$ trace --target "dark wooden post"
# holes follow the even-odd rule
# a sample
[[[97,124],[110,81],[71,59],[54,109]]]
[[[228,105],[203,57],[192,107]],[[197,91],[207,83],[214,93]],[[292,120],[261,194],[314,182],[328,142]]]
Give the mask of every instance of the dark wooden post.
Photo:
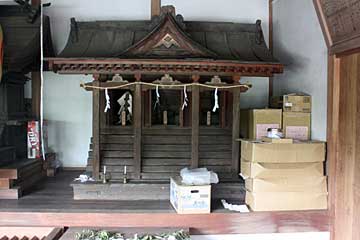
[[[93,177],[97,180],[99,180],[100,172],[100,165],[101,161],[100,156],[100,90],[98,89],[93,89],[93,150],[93,163],[92,168],[93,166],[93,174],[92,172]],[[100,86],[99,78],[100,76],[98,75],[94,75],[94,86]]]
[[[184,127],[184,111],[182,109],[183,104],[185,96],[184,97],[184,93],[185,92],[181,91],[180,103],[179,112],[179,125],[180,127]]]
[[[32,117],[33,117],[38,120],[40,119],[41,105],[41,75],[40,68],[38,72],[33,72],[31,73],[32,101]],[[39,6],[41,2],[41,0],[31,0],[32,7],[33,6]]]
[[[221,128],[225,128],[226,126],[226,115],[227,101],[226,103],[227,97],[227,91],[221,91],[220,94],[220,126]]]
[[[147,91],[148,93],[147,97],[148,99],[148,100],[146,108],[147,106],[147,111],[148,117],[147,115],[148,120],[147,127],[151,127],[152,125],[152,93],[151,89]]]
[[[134,156],[133,154],[134,160],[134,178],[139,179],[140,179],[141,173],[141,153],[142,145],[141,141],[142,129],[142,93],[141,86],[142,85],[138,84],[135,86],[134,103],[134,111],[133,109],[134,115],[134,144]],[[136,73],[135,78],[137,82],[141,82],[141,75]]]
[[[191,124],[192,130],[192,139],[191,143],[192,143],[191,164],[191,168],[197,168],[199,165],[199,126],[200,100],[200,95],[199,86],[192,86],[192,97],[191,101],[192,109],[192,126]],[[192,78],[193,82],[198,82],[201,76],[195,75]]]
[[[161,9],[161,0],[151,0],[151,17],[158,16],[160,15]]]
[[[232,170],[234,178],[238,176],[239,172],[240,160],[240,146],[239,141],[236,140],[239,139],[240,135],[240,94],[241,90],[239,88],[235,88],[233,91],[233,104],[232,131]],[[235,81],[239,81],[241,77],[237,76],[234,76],[233,79]]]

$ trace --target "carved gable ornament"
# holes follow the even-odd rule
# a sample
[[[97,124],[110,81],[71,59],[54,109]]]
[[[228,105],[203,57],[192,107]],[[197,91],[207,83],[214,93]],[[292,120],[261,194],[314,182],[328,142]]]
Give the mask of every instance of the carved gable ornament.
[[[171,13],[167,12],[160,17],[161,18],[157,26],[148,35],[125,51],[122,56],[138,58],[167,58],[171,59],[182,58],[207,58],[212,59],[216,58],[216,54],[201,45],[190,38],[182,29],[180,25]]]
[[[169,49],[170,48],[173,46],[179,48],[180,48],[180,44],[173,38],[171,34],[169,34],[169,33],[165,35],[155,46],[155,48],[161,47],[162,45]]]

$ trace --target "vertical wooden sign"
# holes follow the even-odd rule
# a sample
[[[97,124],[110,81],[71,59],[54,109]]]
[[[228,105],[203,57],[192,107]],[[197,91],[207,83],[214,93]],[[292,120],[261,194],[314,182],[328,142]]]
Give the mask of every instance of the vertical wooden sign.
[[[211,111],[208,111],[207,114],[207,126],[211,126]]]
[[[163,111],[163,123],[165,126],[168,125],[168,116],[167,111]]]
[[[121,122],[122,126],[126,126],[126,113],[127,112],[123,111],[121,113]]]

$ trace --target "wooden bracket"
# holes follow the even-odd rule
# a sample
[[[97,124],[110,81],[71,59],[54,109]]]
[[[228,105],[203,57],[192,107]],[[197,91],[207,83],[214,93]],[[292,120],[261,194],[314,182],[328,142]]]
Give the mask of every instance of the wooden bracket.
[[[100,74],[93,74],[93,77],[94,81],[99,81],[100,79]]]
[[[142,74],[140,73],[136,73],[135,72],[134,77],[137,82],[140,82],[142,77]]]
[[[236,75],[232,76],[233,83],[234,82],[239,82],[241,80],[241,76],[239,75]]]
[[[200,75],[192,75],[191,77],[192,81],[196,83],[199,82],[200,78]]]

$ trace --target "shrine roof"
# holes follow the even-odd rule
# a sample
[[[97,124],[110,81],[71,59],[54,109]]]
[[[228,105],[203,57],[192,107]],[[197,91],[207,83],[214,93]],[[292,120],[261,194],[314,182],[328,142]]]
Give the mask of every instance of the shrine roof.
[[[0,26],[2,27],[4,40],[4,67],[5,71],[26,73],[30,71],[40,69],[40,18],[38,17],[31,19],[28,12],[21,7],[16,5],[0,5]],[[44,15],[44,52],[45,56],[52,56],[53,52],[51,40],[49,18]]]
[[[265,42],[261,26],[261,21],[251,24],[224,22],[214,22],[184,21],[182,16],[173,14],[167,12],[149,21],[103,21],[81,22],[71,19],[71,30],[69,38],[65,48],[59,55],[58,58],[110,58],[133,59],[198,59],[227,60],[243,62],[266,63],[279,63],[272,55]],[[171,22],[167,25],[166,26],[166,22]]]

